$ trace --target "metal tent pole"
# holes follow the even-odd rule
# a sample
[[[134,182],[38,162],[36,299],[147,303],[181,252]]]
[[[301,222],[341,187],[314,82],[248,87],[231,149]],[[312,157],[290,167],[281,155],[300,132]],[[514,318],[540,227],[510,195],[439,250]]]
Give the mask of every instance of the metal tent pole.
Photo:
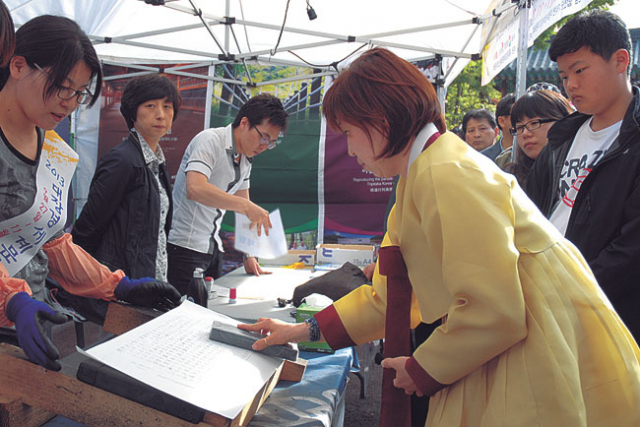
[[[531,5],[531,0],[521,0],[519,14],[519,28],[518,51],[517,63],[516,84],[516,97],[518,98],[524,94],[526,89],[527,46],[528,44],[528,23],[529,9]]]
[[[525,94],[526,88],[527,57],[528,33],[529,28],[528,23],[529,9],[531,6],[531,0],[521,0],[519,6],[519,28],[518,49],[516,79],[516,100]],[[516,162],[517,142],[517,137],[514,137],[511,153],[511,162]]]

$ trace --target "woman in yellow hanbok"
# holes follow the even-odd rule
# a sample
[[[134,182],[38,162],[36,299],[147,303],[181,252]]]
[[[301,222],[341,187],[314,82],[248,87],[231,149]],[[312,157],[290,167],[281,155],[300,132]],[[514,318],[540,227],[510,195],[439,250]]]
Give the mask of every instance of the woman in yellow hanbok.
[[[516,180],[446,130],[435,91],[418,69],[385,49],[372,49],[360,57],[335,80],[325,97],[322,109],[330,126],[347,134],[349,151],[363,167],[378,176],[399,176],[396,205],[391,213],[381,253],[394,249],[402,256],[391,265],[379,259],[372,286],[362,286],[303,324],[291,325],[265,319],[244,328],[270,333],[255,344],[255,349],[290,341],[325,339],[334,349],[386,337],[387,342],[400,339],[421,321],[429,323],[442,319],[442,325],[412,354],[390,355],[382,362],[386,372],[394,374],[393,385],[405,393],[431,396],[426,426],[640,427],[640,350],[610,304],[578,250],[548,222],[518,186]],[[390,296],[392,277],[401,277],[397,266],[406,267],[408,290],[406,331],[399,330],[389,316],[396,316],[402,298]],[[389,426],[405,412],[404,406],[386,417],[384,392],[382,422]]]

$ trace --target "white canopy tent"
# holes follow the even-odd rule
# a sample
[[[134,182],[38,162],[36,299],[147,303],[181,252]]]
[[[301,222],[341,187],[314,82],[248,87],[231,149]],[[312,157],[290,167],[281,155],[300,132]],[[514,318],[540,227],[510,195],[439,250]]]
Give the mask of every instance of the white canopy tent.
[[[440,99],[444,101],[444,90],[472,58],[478,59],[487,40],[482,40],[482,24],[500,13],[518,7],[508,4],[495,11],[498,0],[396,0],[392,2],[384,0],[166,0],[163,6],[151,5],[142,0],[5,0],[17,27],[37,16],[48,14],[65,16],[76,21],[92,40],[103,64],[120,65],[145,73],[157,71],[218,82],[258,87],[288,81],[335,75],[342,61],[346,63],[351,56],[372,46],[384,46],[411,62],[439,57],[442,68],[437,82]],[[97,159],[100,102],[90,109],[81,108],[73,115],[72,130],[76,137],[75,146],[81,158],[77,173],[76,199],[85,199]],[[211,71],[208,76],[189,73],[192,68],[226,63],[309,67],[309,71],[286,79],[253,82],[248,72],[241,80],[232,76],[217,76]],[[306,10],[309,4],[314,8],[318,18],[310,21]],[[158,64],[157,70],[148,66]]]
[[[101,58],[111,63],[194,63],[199,66],[233,62],[269,65],[289,65],[318,68],[329,74],[335,73],[337,64],[358,50],[371,46],[385,46],[409,61],[417,61],[441,55],[446,58],[443,73],[445,87],[453,80],[471,58],[478,58],[487,40],[481,40],[481,27],[483,22],[494,15],[490,8],[494,0],[398,0],[391,2],[384,0],[309,0],[318,17],[309,21],[306,11],[308,2],[304,0],[166,0],[165,6],[155,6],[140,0],[5,0],[18,26],[37,16],[44,14],[63,15],[75,20],[92,39]],[[169,73],[187,73],[184,66],[179,69],[164,69]],[[251,81],[233,82],[253,86]],[[273,84],[275,82],[260,82],[255,85]],[[225,80],[211,75],[212,80]],[[509,4],[504,10],[516,7]]]
[[[516,54],[511,44],[519,31],[511,27],[500,33],[500,22],[511,21],[522,7],[532,7],[536,19],[548,26],[567,13],[574,12],[591,1],[579,0],[580,5],[561,0],[399,0],[174,0],[5,0],[17,27],[37,16],[48,14],[65,16],[76,21],[92,40],[103,63],[140,71],[128,75],[158,72],[250,87],[258,87],[291,81],[336,75],[341,66],[349,62],[356,54],[373,46],[384,46],[411,63],[436,58],[440,66],[435,83],[442,103],[446,88],[472,59],[479,59],[490,43],[498,53],[484,59],[491,60],[498,56],[506,62],[507,56]],[[84,199],[95,167],[97,152],[100,102],[93,109],[80,108],[73,116],[72,129],[77,139],[75,147],[81,159],[77,175],[76,198]],[[221,64],[267,65],[308,67],[309,72],[278,80],[253,81],[248,71],[240,78],[230,75],[216,76],[212,67]],[[189,70],[205,66],[211,67],[208,75],[196,74]],[[306,12],[312,6],[318,18],[310,20]],[[526,56],[526,46],[519,52]],[[532,26],[540,27],[534,19]],[[165,3],[158,6],[147,3]]]

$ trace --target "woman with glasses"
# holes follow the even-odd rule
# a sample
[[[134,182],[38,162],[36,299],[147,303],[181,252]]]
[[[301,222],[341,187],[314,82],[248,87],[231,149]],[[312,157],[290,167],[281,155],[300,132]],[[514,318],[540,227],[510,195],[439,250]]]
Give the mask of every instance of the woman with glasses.
[[[91,185],[87,201],[72,231],[73,240],[99,261],[112,269],[121,269],[131,277],[151,277],[167,282],[167,263],[166,238],[171,227],[172,201],[170,179],[160,141],[170,130],[180,110],[181,97],[174,83],[168,78],[155,74],[134,78],[127,84],[122,95],[120,109],[129,130],[128,138],[103,156],[98,163]]]
[[[504,170],[515,175],[521,187],[525,187],[529,172],[540,152],[547,145],[547,133],[551,126],[557,121],[572,113],[572,108],[568,100],[560,94],[550,90],[538,90],[527,93],[517,100],[512,109],[511,116],[512,127],[509,131],[516,138],[517,142],[515,161],[511,162],[511,149],[502,153],[496,160],[497,165],[504,165]]]
[[[277,146],[279,134],[287,128],[287,115],[280,100],[272,95],[264,93],[254,96],[242,105],[232,123],[225,127],[206,129],[195,136],[186,149],[177,174],[173,191],[174,207],[171,230],[168,238],[169,280],[182,294],[186,293],[195,268],[202,268],[206,275],[216,278],[222,274],[222,255],[224,251],[219,234],[224,213],[228,210],[246,215],[251,222],[251,228],[268,235],[271,225],[268,212],[250,200],[249,192],[251,168],[254,157]],[[257,275],[266,273],[251,254],[245,254],[244,267],[247,273]]]
[[[74,21],[59,16],[40,16],[26,23],[16,32],[15,52],[0,74],[0,327],[15,324],[15,337],[29,359],[50,369],[60,370],[59,354],[42,326],[46,319],[60,324],[67,318],[51,308],[49,304],[59,308],[45,285],[47,274],[62,288],[55,287],[56,295],[69,295],[69,300],[82,313],[97,300],[123,299],[134,304],[169,308],[179,302],[179,295],[172,286],[152,279],[131,280],[121,270],[111,271],[73,243],[71,236],[63,230],[67,217],[68,190],[77,162],[77,154],[52,130],[81,104],[93,104],[100,92],[102,77],[99,60],[89,39]]]
[[[381,426],[407,427],[411,394],[431,396],[426,425],[446,427],[541,426],[637,427],[640,423],[640,350],[605,296],[579,251],[548,222],[517,184],[514,177],[499,170],[490,160],[447,131],[435,89],[416,67],[379,47],[364,53],[337,77],[323,99],[323,109],[328,125],[346,135],[348,152],[366,169],[383,178],[400,174],[395,205],[389,216],[387,233],[381,247],[371,286],[365,284],[301,324],[291,324],[264,318],[253,324],[239,327],[269,334],[254,343],[254,350],[291,341],[325,340],[335,349],[385,338]],[[420,322],[442,322],[413,353],[410,348],[410,330]]]

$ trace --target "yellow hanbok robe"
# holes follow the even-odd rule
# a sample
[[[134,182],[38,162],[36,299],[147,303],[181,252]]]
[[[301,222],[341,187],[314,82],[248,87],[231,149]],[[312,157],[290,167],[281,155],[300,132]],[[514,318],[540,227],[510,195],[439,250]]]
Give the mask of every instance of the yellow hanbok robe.
[[[514,177],[501,171],[488,159],[476,152],[452,133],[445,133],[410,164],[407,176],[398,182],[396,206],[390,215],[384,245],[399,245],[406,264],[413,289],[412,324],[447,319],[413,354],[416,361],[434,380],[449,385],[432,396],[426,425],[444,427],[640,427],[640,350],[597,283],[590,269],[577,249],[548,222],[520,188]],[[386,303],[386,282],[376,269],[372,286],[363,286],[335,303],[333,307],[351,341],[361,343],[383,337]],[[333,331],[323,331],[329,339]]]

